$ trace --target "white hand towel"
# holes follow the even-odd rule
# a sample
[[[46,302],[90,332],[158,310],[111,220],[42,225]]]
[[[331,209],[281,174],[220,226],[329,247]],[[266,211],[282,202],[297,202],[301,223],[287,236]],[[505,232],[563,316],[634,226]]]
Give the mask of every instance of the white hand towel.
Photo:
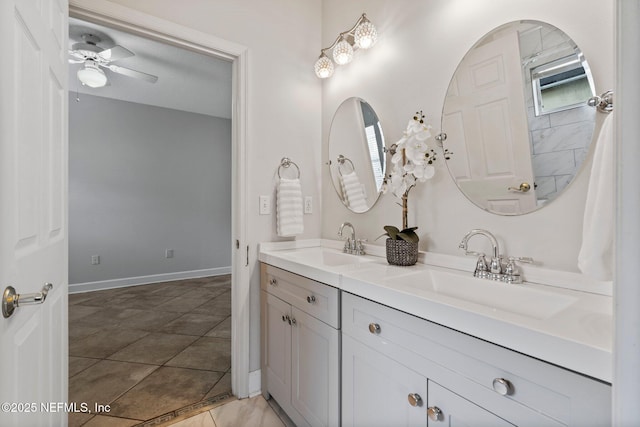
[[[278,183],[276,200],[277,206],[277,234],[282,237],[293,236],[302,233],[304,229],[303,224],[303,204],[301,186],[299,179],[291,179],[281,178]]]
[[[596,142],[584,214],[582,247],[578,256],[578,267],[585,274],[601,281],[609,281],[613,280],[614,260],[614,241],[615,181],[614,168],[615,164],[613,131],[614,125],[613,112],[604,119]]]
[[[368,207],[363,187],[357,175],[354,171],[350,173],[341,175],[341,185],[343,190],[343,194],[345,198],[346,204],[352,211],[359,213],[367,211]]]

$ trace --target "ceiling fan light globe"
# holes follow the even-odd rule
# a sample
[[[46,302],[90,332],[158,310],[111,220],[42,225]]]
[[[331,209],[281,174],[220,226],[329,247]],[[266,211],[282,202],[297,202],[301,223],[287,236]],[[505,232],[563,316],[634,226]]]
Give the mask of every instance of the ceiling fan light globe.
[[[81,83],[92,88],[97,88],[105,86],[107,82],[107,78],[104,72],[100,69],[96,67],[85,67],[77,71],[77,77]]]

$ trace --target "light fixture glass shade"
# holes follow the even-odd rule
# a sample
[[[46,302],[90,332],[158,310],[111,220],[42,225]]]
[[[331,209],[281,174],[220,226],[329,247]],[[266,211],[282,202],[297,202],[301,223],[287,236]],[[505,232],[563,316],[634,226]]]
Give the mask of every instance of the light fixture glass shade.
[[[331,77],[334,71],[334,65],[332,61],[323,53],[316,62],[314,67],[316,75],[320,78],[326,78]]]
[[[339,65],[343,65],[349,63],[353,58],[353,48],[349,42],[343,37],[336,45],[333,50],[333,55],[335,62]]]
[[[77,71],[77,75],[78,79],[85,85],[94,88],[104,87],[107,82],[107,78],[104,72],[96,66],[87,62],[84,67]]]
[[[377,39],[377,31],[374,25],[369,21],[365,19],[363,22],[356,27],[354,34],[355,43],[358,47],[363,49],[367,49],[371,47],[376,43]]]

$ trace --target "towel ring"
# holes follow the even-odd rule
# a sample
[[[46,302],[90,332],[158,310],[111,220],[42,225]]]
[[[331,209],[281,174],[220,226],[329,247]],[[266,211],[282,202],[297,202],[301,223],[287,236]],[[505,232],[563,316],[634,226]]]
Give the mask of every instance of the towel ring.
[[[288,168],[292,165],[296,167],[297,173],[297,177],[295,178],[300,178],[300,170],[297,164],[288,158],[286,157],[285,157],[281,159],[280,167],[279,165],[277,172],[279,178],[282,178],[281,173],[280,175],[281,168]]]
[[[607,91],[600,96],[595,96],[591,98],[587,102],[589,106],[596,107],[600,112],[605,113],[610,113],[614,110],[613,101],[613,91]]]
[[[355,172],[355,168],[353,163],[350,159],[345,157],[344,155],[340,154],[337,159],[338,165],[338,170],[340,175],[342,176],[343,174],[340,166],[344,166],[345,162],[347,162],[351,165],[352,171],[353,172]]]

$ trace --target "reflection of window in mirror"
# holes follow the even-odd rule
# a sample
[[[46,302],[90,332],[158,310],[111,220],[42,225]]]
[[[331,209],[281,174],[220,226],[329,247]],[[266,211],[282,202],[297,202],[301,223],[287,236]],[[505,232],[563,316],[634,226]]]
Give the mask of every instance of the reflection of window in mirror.
[[[384,141],[382,131],[377,116],[371,107],[366,102],[360,102],[365,129],[365,133],[372,166],[373,173],[377,188],[381,187],[384,177],[384,162],[385,160],[383,151]]]
[[[535,112],[536,116],[569,109],[584,105],[589,98],[593,96],[594,91],[587,75],[581,55],[572,55],[536,67],[531,70],[531,78],[533,90]]]

